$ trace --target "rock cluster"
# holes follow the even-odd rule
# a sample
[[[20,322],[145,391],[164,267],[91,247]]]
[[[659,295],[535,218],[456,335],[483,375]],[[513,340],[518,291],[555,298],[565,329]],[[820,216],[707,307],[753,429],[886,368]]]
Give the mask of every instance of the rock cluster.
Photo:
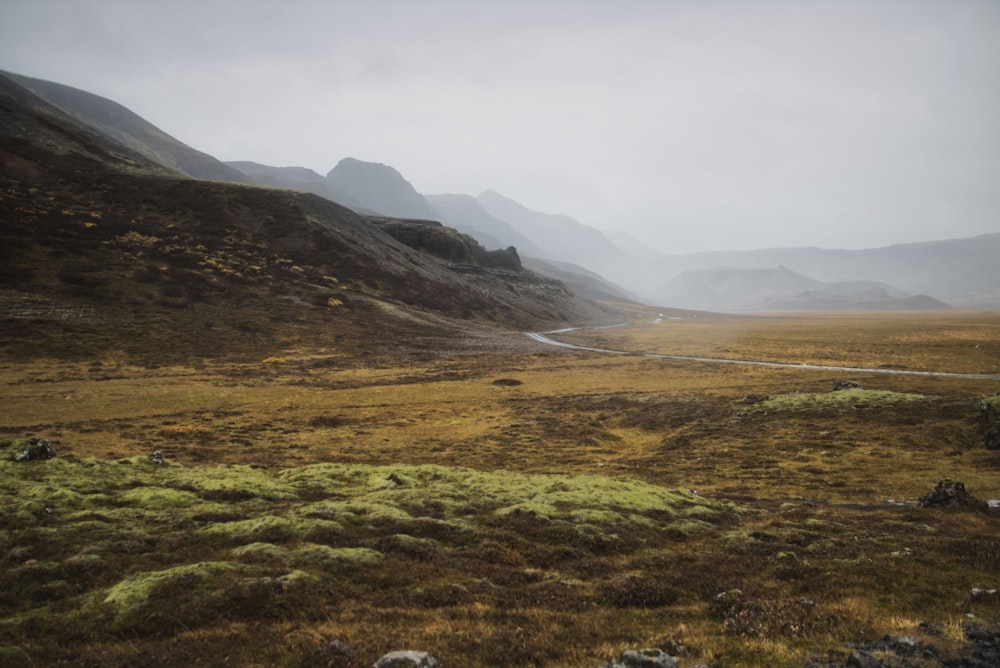
[[[974,623],[966,626],[964,631],[967,644],[960,658],[951,658],[939,652],[936,648],[913,636],[898,636],[888,635],[877,641],[854,645],[847,660],[811,661],[806,664],[807,668],[916,668],[924,666],[938,666],[942,668],[994,668],[1000,664],[1000,638],[997,627],[984,627]],[[921,624],[922,630],[932,634],[939,632],[927,624]]]
[[[833,390],[836,391],[848,389],[856,389],[861,388],[861,385],[857,382],[845,379],[837,379],[833,381]]]
[[[45,460],[55,458],[55,451],[50,441],[32,436],[27,442],[25,446],[15,451],[12,457],[13,461],[18,462],[37,460]]]

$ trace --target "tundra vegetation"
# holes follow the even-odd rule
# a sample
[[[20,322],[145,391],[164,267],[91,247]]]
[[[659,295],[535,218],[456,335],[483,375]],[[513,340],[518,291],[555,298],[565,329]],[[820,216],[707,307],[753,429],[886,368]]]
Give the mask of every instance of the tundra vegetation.
[[[386,651],[409,648],[427,651],[449,666],[598,666],[630,648],[658,647],[679,656],[681,666],[792,665],[847,656],[853,643],[877,640],[888,634],[912,636],[957,662],[966,650],[965,628],[999,622],[1000,518],[981,507],[921,508],[915,502],[943,479],[957,480],[980,499],[1000,499],[1000,452],[982,445],[992,407],[1000,408],[1000,380],[752,367],[548,349],[526,342],[504,351],[395,350],[381,342],[376,353],[303,345],[157,365],[105,350],[93,358],[9,355],[0,362],[0,484],[4,576],[0,585],[0,665],[166,665],[369,666]],[[994,313],[739,317],[675,314],[656,325],[565,334],[566,339],[616,350],[1000,375],[1000,318]],[[51,440],[54,459],[12,461],[30,436]],[[833,390],[838,378],[852,379],[859,387]]]

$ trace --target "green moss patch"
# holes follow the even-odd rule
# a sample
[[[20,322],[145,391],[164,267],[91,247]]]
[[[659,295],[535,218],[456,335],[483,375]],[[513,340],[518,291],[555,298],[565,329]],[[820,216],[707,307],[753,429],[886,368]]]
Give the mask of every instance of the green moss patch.
[[[154,486],[152,487],[141,487],[125,491],[119,494],[119,499],[128,503],[141,507],[159,510],[186,508],[201,503],[201,498],[192,492],[162,487]]]
[[[264,541],[275,543],[283,543],[299,539],[305,534],[305,527],[301,524],[280,516],[268,515],[262,515],[251,519],[219,523],[212,523],[199,529],[199,533],[220,537],[235,543],[243,543]]]
[[[157,587],[181,579],[191,586],[197,586],[224,573],[233,571],[235,567],[227,562],[203,562],[182,565],[164,570],[138,573],[128,577],[112,587],[103,602],[116,606],[120,614],[126,614],[134,611],[147,603],[151,592]]]
[[[550,569],[561,560],[634,552],[648,542],[711,533],[726,504],[635,480],[587,475],[536,475],[431,465],[374,466],[347,464],[325,464],[275,471],[239,466],[190,467],[153,465],[145,456],[110,461],[66,457],[26,463],[0,462],[0,501],[7,510],[0,526],[13,576],[0,593],[0,621],[16,637],[22,624],[93,624],[96,630],[104,619],[111,634],[164,634],[224,619],[233,621],[279,616],[297,616],[324,609],[331,597],[372,598],[390,606],[405,603],[431,608],[468,604],[482,591],[514,597],[518,591],[547,602],[562,585],[542,582],[526,575],[532,568]],[[465,589],[454,582],[494,581],[503,585]],[[586,596],[587,583],[573,596]]]
[[[808,409],[839,408],[857,407],[862,405],[873,406],[882,406],[923,401],[928,398],[922,394],[896,392],[885,390],[872,390],[860,388],[852,388],[822,393],[793,393],[774,396],[754,405],[753,411],[790,411]]]
[[[672,490],[629,479],[589,475],[579,476],[513,473],[504,471],[484,472],[471,469],[431,465],[363,467],[352,465],[327,464],[288,470],[280,476],[292,484],[329,491],[350,500],[322,501],[301,507],[299,511],[307,515],[339,520],[366,517],[399,520],[428,513],[428,502],[432,501],[437,519],[460,522],[462,517],[481,512],[505,515],[514,513],[538,515],[550,519],[642,523],[648,515],[679,514],[696,507],[699,513],[715,513],[722,507],[685,491]]]
[[[291,556],[295,563],[303,566],[314,565],[319,565],[323,566],[336,565],[376,563],[382,560],[383,554],[373,549],[360,547],[352,548],[334,548],[324,545],[306,544],[292,552]]]

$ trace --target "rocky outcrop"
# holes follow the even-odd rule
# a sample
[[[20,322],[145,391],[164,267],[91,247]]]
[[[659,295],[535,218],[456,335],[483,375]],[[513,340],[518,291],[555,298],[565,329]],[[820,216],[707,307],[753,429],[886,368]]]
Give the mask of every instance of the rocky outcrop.
[[[436,221],[390,218],[370,216],[368,220],[400,242],[412,248],[422,251],[451,263],[486,268],[518,271],[522,266],[516,249],[512,247],[502,250],[488,251],[470,236],[461,233]]]
[[[679,668],[678,660],[660,649],[655,649],[628,650],[622,653],[616,661],[606,664],[600,668]]]
[[[941,634],[941,629],[923,622],[920,626],[922,633],[928,636],[929,640],[914,636],[904,636],[886,635],[880,640],[850,645],[850,653],[845,660],[813,660],[806,663],[806,668],[916,668],[924,666],[938,666],[942,668],[993,668],[1000,664],[1000,637],[996,626],[989,627],[971,623],[964,626],[965,645],[959,658],[952,657],[949,652],[941,651],[932,640]]]
[[[375,663],[373,668],[438,668],[440,664],[435,658],[426,652],[410,650],[399,651],[391,652],[383,656]]]
[[[918,505],[923,508],[940,508],[944,507],[959,508],[971,508],[975,509],[986,508],[986,504],[966,491],[964,483],[946,479],[937,483],[936,487],[918,500]]]

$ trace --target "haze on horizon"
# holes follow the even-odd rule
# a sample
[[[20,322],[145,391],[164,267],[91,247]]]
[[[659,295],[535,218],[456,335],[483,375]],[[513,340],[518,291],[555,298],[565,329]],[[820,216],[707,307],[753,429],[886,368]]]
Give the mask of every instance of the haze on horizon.
[[[794,246],[861,248],[1000,232],[1000,3],[987,0],[781,1],[676,0],[667,2],[563,1],[291,1],[179,0],[170,1],[6,0],[0,4],[0,68],[69,85],[116,100],[185,143],[221,159],[304,166],[324,174],[345,156],[392,165],[423,194],[499,192],[535,210],[568,214],[597,229],[626,233],[665,253]]]

